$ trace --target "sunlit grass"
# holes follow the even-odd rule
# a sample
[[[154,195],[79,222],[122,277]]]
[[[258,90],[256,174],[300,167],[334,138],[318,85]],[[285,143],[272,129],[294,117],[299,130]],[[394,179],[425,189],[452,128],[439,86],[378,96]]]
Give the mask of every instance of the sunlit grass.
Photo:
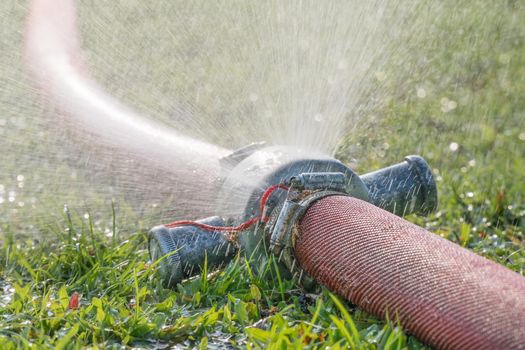
[[[56,227],[57,237],[47,242],[15,242],[13,235],[5,239],[0,257],[4,299],[0,307],[0,341],[5,349],[31,347],[82,348],[86,346],[113,347],[117,348],[129,346],[138,347],[166,346],[177,343],[204,348],[212,346],[228,345],[251,348],[313,348],[330,345],[336,348],[354,347],[396,349],[408,344],[419,345],[413,338],[409,340],[395,323],[377,324],[377,320],[358,310],[347,311],[348,305],[326,291],[313,297],[295,288],[291,282],[278,277],[272,261],[258,275],[251,270],[247,261],[241,256],[219,273],[197,277],[180,285],[176,291],[164,289],[156,275],[156,267],[148,262],[148,253],[144,250],[146,237],[143,231],[132,235],[129,239],[119,243],[92,228],[88,220],[78,219],[63,227]],[[72,307],[70,301],[74,292],[80,295],[78,307]]]

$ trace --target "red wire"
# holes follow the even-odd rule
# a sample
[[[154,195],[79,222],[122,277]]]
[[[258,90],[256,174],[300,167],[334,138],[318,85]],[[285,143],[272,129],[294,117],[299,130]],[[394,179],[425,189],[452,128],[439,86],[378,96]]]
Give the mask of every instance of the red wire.
[[[192,226],[200,228],[207,231],[219,231],[226,232],[243,231],[260,221],[265,222],[269,219],[267,218],[269,217],[263,216],[264,209],[269,198],[274,191],[278,189],[283,189],[287,190],[290,189],[286,186],[281,184],[276,184],[278,185],[273,185],[266,189],[261,198],[260,207],[259,207],[261,215],[253,218],[237,226],[217,226],[209,225],[201,223],[194,221],[180,220],[182,221],[174,221],[163,226],[171,228],[182,226]]]
[[[287,190],[290,188],[286,186],[281,184],[276,184],[278,185],[273,185],[266,189],[261,198],[260,207],[260,212],[261,218],[263,222],[265,222],[269,219],[267,217],[263,217],[264,208],[271,194],[277,189],[282,189]]]

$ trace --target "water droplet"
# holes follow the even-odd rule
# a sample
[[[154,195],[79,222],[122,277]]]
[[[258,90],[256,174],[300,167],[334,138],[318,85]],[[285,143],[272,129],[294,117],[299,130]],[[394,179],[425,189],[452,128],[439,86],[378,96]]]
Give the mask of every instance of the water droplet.
[[[440,100],[442,113],[443,112],[446,113],[451,111],[455,109],[457,106],[457,102],[456,102],[445,97]]]
[[[459,144],[455,142],[452,142],[451,144],[450,142],[449,149],[454,152],[458,150],[459,146]]]
[[[511,56],[511,55],[507,53],[503,53],[499,55],[498,61],[502,64],[508,64],[510,62]]]
[[[386,73],[382,72],[383,71],[379,71],[375,73],[375,76],[377,80],[381,82],[385,81],[387,77]]]

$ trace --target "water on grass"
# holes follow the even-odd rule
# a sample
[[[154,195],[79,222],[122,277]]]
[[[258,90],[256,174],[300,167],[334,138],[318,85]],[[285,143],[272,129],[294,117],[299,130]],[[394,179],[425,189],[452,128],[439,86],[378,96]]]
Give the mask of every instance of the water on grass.
[[[0,295],[1,293],[0,300],[0,307],[4,307],[9,304],[10,300],[11,301],[14,294],[14,288],[8,283],[2,279],[0,279]]]

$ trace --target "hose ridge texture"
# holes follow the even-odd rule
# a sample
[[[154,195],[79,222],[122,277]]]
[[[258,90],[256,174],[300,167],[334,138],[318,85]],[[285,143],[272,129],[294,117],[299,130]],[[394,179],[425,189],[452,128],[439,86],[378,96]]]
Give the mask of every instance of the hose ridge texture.
[[[315,202],[307,211],[299,223],[299,235],[295,247],[295,255],[300,265],[309,275],[329,289],[369,312],[381,318],[399,319],[403,328],[428,344],[438,349],[525,349],[525,277],[489,260],[475,254],[375,206],[355,198],[344,196],[330,196]]]

